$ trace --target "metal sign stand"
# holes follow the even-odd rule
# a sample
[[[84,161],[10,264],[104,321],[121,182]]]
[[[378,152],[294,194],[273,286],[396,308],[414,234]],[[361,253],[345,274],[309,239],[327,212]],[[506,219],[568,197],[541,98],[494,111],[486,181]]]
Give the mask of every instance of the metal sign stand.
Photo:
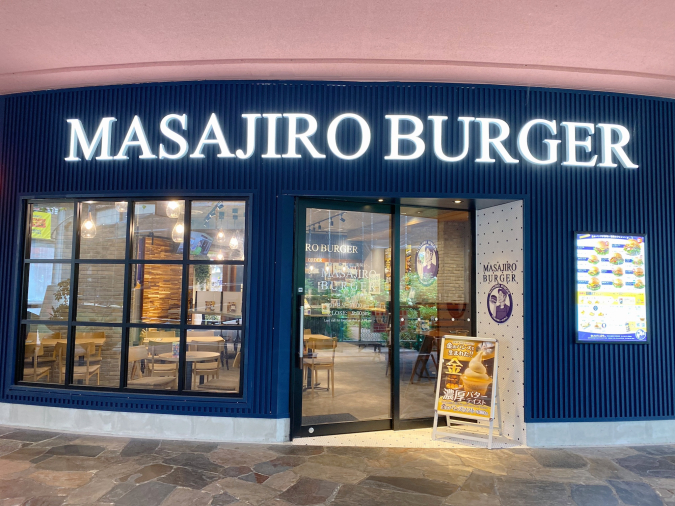
[[[465,440],[481,442],[485,441],[485,437],[474,436],[452,432],[453,425],[465,425],[473,427],[479,426],[488,428],[487,440],[488,444],[488,449],[492,449],[493,443],[494,423],[497,419],[497,427],[499,435],[502,435],[502,429],[500,403],[498,393],[498,341],[493,338],[460,337],[451,336],[443,337],[442,348],[445,351],[446,339],[458,341],[468,341],[495,342],[495,353],[493,369],[493,381],[492,388],[490,418],[488,419],[470,416],[462,416],[455,413],[450,414],[441,410],[440,414],[445,416],[448,431],[443,432],[450,437]],[[434,420],[432,434],[432,440],[436,440],[438,425],[439,412],[438,408],[441,391],[441,379],[443,367],[445,361],[442,351],[439,360],[437,383],[435,399]]]

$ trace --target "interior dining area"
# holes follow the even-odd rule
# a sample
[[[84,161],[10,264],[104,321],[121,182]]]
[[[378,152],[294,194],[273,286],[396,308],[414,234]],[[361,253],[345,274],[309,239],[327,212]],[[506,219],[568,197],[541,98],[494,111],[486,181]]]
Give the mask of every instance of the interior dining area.
[[[228,395],[239,395],[241,381],[244,305],[246,201],[168,199],[161,201],[31,201],[27,214],[30,221],[24,265],[24,285],[21,334],[22,356],[17,372],[18,380],[27,383],[112,389],[136,389],[162,393],[187,392]]]
[[[445,335],[472,335],[472,299],[473,241],[471,212],[456,205],[456,209],[409,205],[398,208],[400,227],[394,234],[393,217],[388,207],[377,213],[372,206],[366,210],[323,209],[318,207],[307,207],[304,222],[304,269],[297,283],[303,288],[302,413],[302,426],[315,426],[350,422],[366,422],[392,419],[395,401],[399,420],[422,420],[433,416],[441,339]],[[393,342],[392,322],[397,317],[399,321],[396,348]],[[398,263],[391,252],[394,243],[398,249]],[[398,314],[393,313],[395,301]]]

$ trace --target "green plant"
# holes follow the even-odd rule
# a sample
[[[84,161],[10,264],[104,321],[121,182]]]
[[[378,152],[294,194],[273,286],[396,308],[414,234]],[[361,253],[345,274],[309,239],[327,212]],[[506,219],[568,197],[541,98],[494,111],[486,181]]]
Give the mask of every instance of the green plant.
[[[70,285],[70,278],[57,283],[57,288],[53,296],[55,301],[60,302],[56,307],[52,306],[52,311],[50,315],[50,320],[67,320],[69,313]]]
[[[411,305],[417,303],[432,302],[430,303],[436,302],[438,293],[437,288],[437,283],[435,280],[430,285],[426,286],[421,283],[417,274],[413,272],[406,273],[401,281],[400,297],[401,303],[405,302]]]
[[[205,286],[210,277],[210,266],[201,264],[194,266],[194,275],[195,283],[199,286]]]
[[[419,317],[423,320],[427,320],[431,321],[432,320],[436,317],[437,313],[437,308],[435,307],[422,306],[420,307],[419,308]]]

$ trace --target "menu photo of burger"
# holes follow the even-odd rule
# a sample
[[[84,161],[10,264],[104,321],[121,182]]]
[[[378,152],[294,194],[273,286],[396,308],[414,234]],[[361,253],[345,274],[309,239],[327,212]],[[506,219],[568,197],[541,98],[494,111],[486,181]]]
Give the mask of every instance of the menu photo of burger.
[[[644,262],[642,256],[638,256],[640,257],[634,258],[632,262],[634,266],[640,266],[644,265]]]
[[[623,276],[624,272],[623,268],[618,266],[612,269],[612,273],[616,276]]]
[[[608,254],[609,252],[609,241],[598,241],[597,245],[594,248],[594,250],[598,255],[603,256]]]
[[[600,271],[598,267],[596,266],[592,266],[588,271],[588,275],[591,276],[595,276],[599,275]]]
[[[633,271],[634,276],[637,277],[644,277],[644,269],[641,267],[635,267]]]
[[[621,278],[616,278],[613,282],[613,286],[616,288],[622,288],[624,285],[624,283]]]
[[[587,262],[594,265],[599,263],[600,261],[600,260],[597,255],[592,255],[588,258]]]
[[[633,239],[629,239],[626,243],[623,248],[625,253],[630,256],[638,256],[641,252],[641,248],[640,244],[637,240]]]
[[[640,279],[639,279],[635,281],[634,286],[635,289],[644,289],[645,287],[645,286],[644,282]]]
[[[618,253],[613,254],[609,261],[611,265],[620,265],[624,263],[624,260],[621,254],[617,252]]]
[[[596,277],[592,277],[588,284],[587,285],[587,289],[592,291],[596,291],[600,289],[601,285],[600,280]]]

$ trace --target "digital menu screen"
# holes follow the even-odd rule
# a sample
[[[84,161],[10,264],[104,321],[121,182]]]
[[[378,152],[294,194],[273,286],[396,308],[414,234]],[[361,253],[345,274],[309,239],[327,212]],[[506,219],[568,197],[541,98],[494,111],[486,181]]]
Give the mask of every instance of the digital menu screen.
[[[598,343],[618,342],[629,343],[647,342],[648,332],[647,327],[645,267],[645,236],[604,234],[576,233],[576,254],[577,342]]]

